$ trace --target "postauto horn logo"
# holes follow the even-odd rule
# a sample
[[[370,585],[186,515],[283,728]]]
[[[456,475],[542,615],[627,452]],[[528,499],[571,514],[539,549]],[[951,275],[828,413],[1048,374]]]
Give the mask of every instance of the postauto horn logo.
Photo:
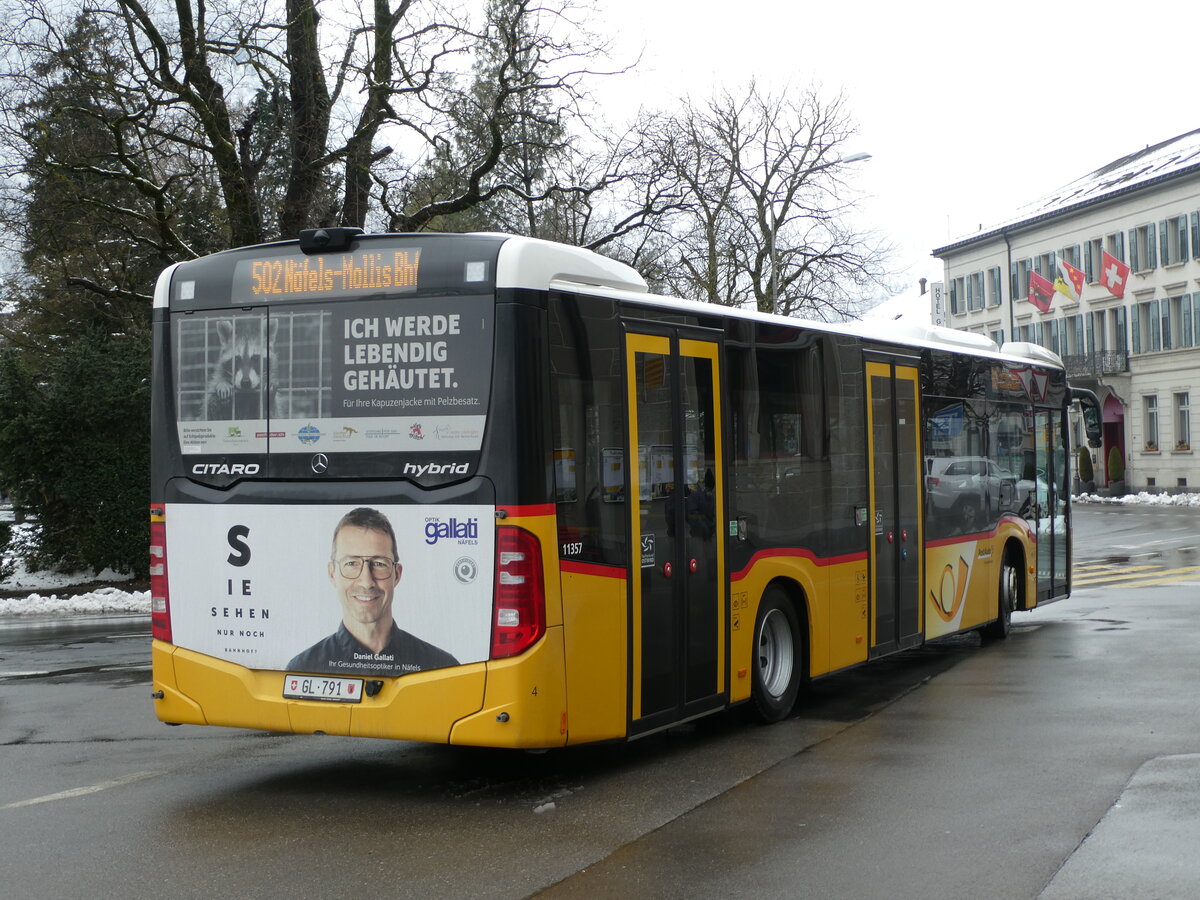
[[[429,545],[435,545],[442,540],[454,540],[461,544],[472,544],[477,543],[479,535],[479,519],[474,517],[463,520],[453,517],[447,520],[434,517],[426,518],[425,527],[425,542]]]

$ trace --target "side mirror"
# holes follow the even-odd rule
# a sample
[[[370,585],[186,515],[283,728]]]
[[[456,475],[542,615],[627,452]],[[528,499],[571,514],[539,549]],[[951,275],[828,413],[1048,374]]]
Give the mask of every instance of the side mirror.
[[[1086,436],[1089,446],[1097,448],[1102,447],[1102,416],[1098,398],[1092,391],[1082,388],[1071,388],[1072,398],[1079,403],[1081,408]]]

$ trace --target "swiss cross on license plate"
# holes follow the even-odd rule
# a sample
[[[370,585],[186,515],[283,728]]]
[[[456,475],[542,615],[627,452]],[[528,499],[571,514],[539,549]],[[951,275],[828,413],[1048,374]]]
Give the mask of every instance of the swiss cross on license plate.
[[[291,699],[308,699],[338,702],[356,703],[361,702],[363,679],[353,679],[306,675],[289,674],[284,675],[283,697]]]

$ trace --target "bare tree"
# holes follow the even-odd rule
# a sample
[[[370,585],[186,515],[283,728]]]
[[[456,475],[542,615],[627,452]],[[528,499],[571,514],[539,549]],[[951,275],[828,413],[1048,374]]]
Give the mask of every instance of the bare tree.
[[[858,198],[846,181],[852,166],[867,155],[848,151],[856,132],[840,96],[825,101],[813,87],[803,92],[765,93],[752,83],[740,95],[724,91],[705,103],[683,102],[678,112],[655,116],[641,126],[644,133],[656,136],[650,149],[685,200],[685,208],[668,216],[663,226],[675,237],[659,267],[670,292],[726,305],[758,308],[763,311],[840,320],[852,316],[885,278],[889,248],[852,222]]]
[[[120,184],[143,199],[141,239],[167,261],[205,252],[181,219],[203,185],[216,207],[205,223],[217,230],[218,245],[242,245],[293,234],[302,227],[336,224],[418,230],[503,197],[523,213],[524,231],[536,230],[535,206],[545,200],[598,190],[612,180],[605,176],[583,185],[566,180],[579,170],[569,159],[584,125],[585,83],[600,74],[601,45],[578,26],[588,9],[572,0],[494,0],[480,19],[478,4],[445,0],[253,0],[94,0],[84,12],[65,0],[0,0],[0,85],[0,133],[9,185],[21,185],[32,158],[44,172],[62,174],[65,184]],[[106,133],[104,153],[62,152],[55,141],[30,142],[30,119],[56,121],[60,132],[87,118]],[[103,55],[68,52],[80,19],[108,37]],[[15,225],[26,210],[18,193],[14,199]],[[73,99],[65,98],[55,85],[74,84]],[[126,203],[110,210],[115,217],[131,212]],[[427,177],[441,165],[441,178]]]

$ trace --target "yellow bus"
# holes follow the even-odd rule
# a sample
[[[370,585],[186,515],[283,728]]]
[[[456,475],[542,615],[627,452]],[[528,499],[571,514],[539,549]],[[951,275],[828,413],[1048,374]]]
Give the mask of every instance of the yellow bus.
[[[787,717],[804,682],[973,628],[1003,638],[1012,614],[1067,595],[1070,589],[1069,406],[1077,396],[1094,412],[1094,397],[1070,389],[1060,359],[1034,344],[1006,344],[947,330],[814,323],[652,295],[630,267],[577,248],[505,235],[377,234],[333,228],[304,232],[298,240],[233,250],[172,266],[159,277],[154,304],[151,549],[154,704],[161,721],[501,747],[540,748],[637,737],[742,703],[767,722]]]

